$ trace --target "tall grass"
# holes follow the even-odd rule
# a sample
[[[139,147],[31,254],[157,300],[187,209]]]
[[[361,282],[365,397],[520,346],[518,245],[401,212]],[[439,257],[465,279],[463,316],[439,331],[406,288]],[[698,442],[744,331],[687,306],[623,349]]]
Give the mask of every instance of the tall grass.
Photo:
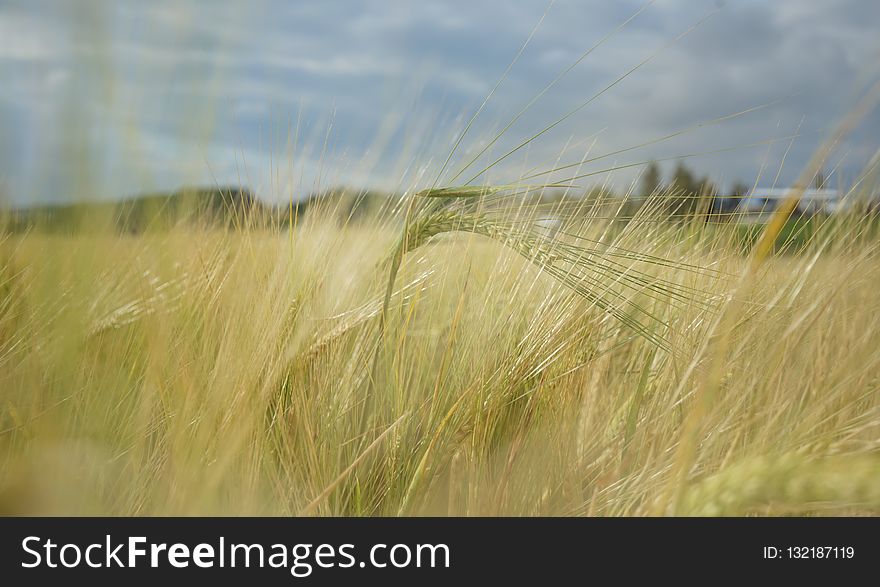
[[[508,227],[526,221],[504,205],[484,231],[460,213],[451,231],[410,249],[400,266],[382,325],[389,254],[400,234],[401,223],[340,226],[315,214],[290,235],[271,230],[218,230],[188,226],[154,234],[8,235],[2,242],[0,333],[2,510],[7,513],[203,514],[650,514],[672,485],[682,496],[661,513],[869,512],[877,509],[880,342],[876,294],[880,279],[875,241],[846,245],[847,236],[865,228],[856,218],[831,249],[818,240],[796,255],[773,256],[750,286],[730,298],[731,284],[746,264],[730,226],[708,231],[693,223],[630,222],[622,229],[612,221],[584,220],[565,229],[581,247],[573,259],[565,235],[531,241]],[[713,357],[704,350],[714,319],[729,303],[736,306],[719,385],[700,413],[693,458],[681,480],[676,479],[676,455]],[[582,286],[601,300],[570,286],[575,274]],[[566,271],[554,274],[556,250]]]

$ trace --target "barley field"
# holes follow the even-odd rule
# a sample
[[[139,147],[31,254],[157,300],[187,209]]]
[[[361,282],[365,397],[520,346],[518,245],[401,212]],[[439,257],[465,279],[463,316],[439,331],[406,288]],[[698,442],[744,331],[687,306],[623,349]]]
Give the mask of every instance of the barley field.
[[[478,207],[414,194],[372,225],[339,223],[329,215],[306,215],[294,229],[180,227],[135,235],[108,232],[7,234],[0,245],[0,381],[3,403],[0,413],[0,508],[7,514],[609,515],[869,514],[880,508],[880,309],[877,241],[859,238],[869,220],[855,217],[797,252],[775,254],[755,268],[736,243],[734,226],[712,227],[701,221],[650,222],[650,212],[621,226],[588,209],[551,237],[518,207],[494,206],[482,192]]]

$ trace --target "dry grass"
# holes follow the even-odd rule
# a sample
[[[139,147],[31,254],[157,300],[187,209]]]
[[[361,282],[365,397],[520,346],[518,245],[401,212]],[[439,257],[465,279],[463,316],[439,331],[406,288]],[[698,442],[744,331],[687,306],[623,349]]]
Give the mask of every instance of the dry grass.
[[[555,240],[540,239],[521,214],[504,207],[480,216],[506,228],[507,240],[482,229],[437,233],[403,255],[382,327],[389,254],[402,231],[398,220],[375,226],[306,221],[292,234],[263,230],[212,231],[187,228],[149,235],[5,236],[0,247],[0,508],[6,514],[421,514],[600,515],[876,512],[880,505],[880,322],[876,244],[815,245],[801,254],[773,257],[745,284],[738,277],[747,265],[726,227],[711,231],[696,223],[631,222],[625,229],[584,217]],[[474,226],[474,212],[452,206],[455,227]],[[590,296],[570,286],[574,279]]]

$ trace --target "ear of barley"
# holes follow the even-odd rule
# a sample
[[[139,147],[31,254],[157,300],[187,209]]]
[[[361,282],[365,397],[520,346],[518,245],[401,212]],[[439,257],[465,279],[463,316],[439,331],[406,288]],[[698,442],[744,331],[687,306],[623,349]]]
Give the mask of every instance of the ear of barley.
[[[430,189],[415,193],[415,210],[404,228],[404,233],[391,256],[391,265],[386,300],[392,291],[398,269],[405,253],[422,246],[435,236],[443,233],[458,232],[478,234],[496,241],[517,253],[580,297],[659,347],[669,350],[670,346],[664,331],[669,325],[637,300],[638,296],[668,300],[674,304],[695,305],[711,311],[715,301],[702,292],[647,273],[621,261],[630,260],[688,272],[702,273],[701,268],[618,247],[595,247],[573,235],[574,244],[563,240],[569,233],[558,236],[544,234],[530,219],[537,218],[542,210],[541,203],[521,202],[517,214],[526,221],[511,219],[503,204],[512,202],[517,197],[549,187],[561,187],[562,184],[527,185],[519,184],[489,186],[455,186]],[[566,222],[577,209],[557,209],[561,222]]]
[[[880,508],[880,457],[868,455],[819,458],[799,454],[788,454],[756,457],[728,467],[691,486],[684,495],[678,514],[690,516],[739,516],[768,508],[772,511],[803,513],[830,508],[853,508],[877,512]]]

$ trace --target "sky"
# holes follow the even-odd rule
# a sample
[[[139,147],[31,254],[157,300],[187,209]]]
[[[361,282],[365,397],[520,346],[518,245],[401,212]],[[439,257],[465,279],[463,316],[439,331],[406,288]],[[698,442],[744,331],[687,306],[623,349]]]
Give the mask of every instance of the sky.
[[[667,175],[682,155],[693,169],[726,187],[738,180],[767,187],[788,185],[862,93],[880,78],[880,3],[875,0],[685,0],[629,1],[558,0],[554,2],[352,0],[335,2],[264,0],[253,2],[134,0],[0,0],[0,197],[16,206],[84,198],[109,199],[197,184],[246,184],[268,201],[285,201],[338,185],[402,191],[436,183],[507,182],[557,166],[595,159],[566,173],[594,173],[578,184],[607,183],[622,190],[636,180],[644,162],[660,158]],[[871,112],[829,158],[825,174],[842,187],[854,182],[880,146],[880,113]]]

